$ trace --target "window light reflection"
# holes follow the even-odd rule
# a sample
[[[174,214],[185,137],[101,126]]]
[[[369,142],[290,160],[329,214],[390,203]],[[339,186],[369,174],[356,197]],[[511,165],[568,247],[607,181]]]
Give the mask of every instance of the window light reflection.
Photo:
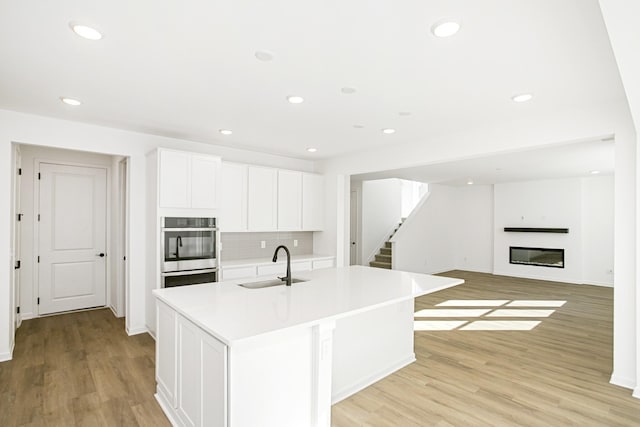
[[[542,322],[539,321],[526,321],[520,320],[498,321],[489,321],[479,320],[468,324],[460,328],[460,330],[479,331],[528,331],[533,329]]]
[[[414,331],[449,331],[457,328],[462,325],[468,322],[466,321],[426,321],[418,320],[414,322]]]
[[[415,312],[414,317],[479,317],[491,311],[491,309],[423,309]]]
[[[507,303],[507,307],[561,307],[568,301],[562,300],[515,300],[508,304]]]
[[[435,305],[437,306],[441,306],[464,307],[495,307],[503,305],[511,300],[449,300]]]
[[[556,311],[553,310],[527,309],[498,309],[486,315],[486,317],[548,317]]]

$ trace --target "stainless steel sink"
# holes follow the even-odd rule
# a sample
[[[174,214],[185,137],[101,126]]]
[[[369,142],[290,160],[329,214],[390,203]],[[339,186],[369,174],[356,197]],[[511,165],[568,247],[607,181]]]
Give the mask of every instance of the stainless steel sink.
[[[238,286],[244,287],[248,289],[258,289],[276,286],[281,286],[285,285],[285,282],[279,279],[270,279],[272,280],[259,281],[239,284]],[[292,278],[292,284],[297,283],[306,282],[307,280],[302,279]]]

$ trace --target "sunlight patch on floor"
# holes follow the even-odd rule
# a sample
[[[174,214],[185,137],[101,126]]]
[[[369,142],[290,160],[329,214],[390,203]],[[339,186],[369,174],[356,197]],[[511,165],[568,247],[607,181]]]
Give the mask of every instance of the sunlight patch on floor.
[[[503,305],[510,300],[449,300],[435,305],[437,306],[441,306],[464,307],[495,307]]]
[[[533,329],[542,322],[539,321],[526,321],[520,320],[498,321],[491,321],[479,320],[471,323],[460,328],[460,330],[483,331],[528,331]]]
[[[498,309],[486,315],[486,317],[548,317],[556,311],[553,310],[527,309]]]
[[[506,305],[508,307],[561,307],[568,301],[562,300],[515,300]]]
[[[414,317],[478,317],[482,316],[492,310],[490,309],[423,309],[415,312]]]
[[[414,323],[414,331],[449,331],[457,328],[468,322],[466,321],[429,321],[415,320]]]

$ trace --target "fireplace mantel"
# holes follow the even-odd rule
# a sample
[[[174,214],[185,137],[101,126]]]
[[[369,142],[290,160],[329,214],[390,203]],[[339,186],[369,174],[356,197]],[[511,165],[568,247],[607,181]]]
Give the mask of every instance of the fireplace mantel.
[[[504,230],[506,232],[519,232],[542,233],[569,233],[569,228],[548,228],[526,227],[505,227]]]

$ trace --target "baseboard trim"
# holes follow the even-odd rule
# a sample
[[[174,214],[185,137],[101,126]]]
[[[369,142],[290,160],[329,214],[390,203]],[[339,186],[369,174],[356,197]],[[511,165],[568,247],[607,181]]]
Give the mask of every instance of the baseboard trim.
[[[333,405],[341,401],[371,385],[397,371],[416,361],[415,355],[413,352],[410,356],[388,367],[377,372],[372,375],[361,380],[347,387],[346,387],[332,395],[332,405]]]
[[[21,321],[32,319],[36,317],[33,312],[30,312],[26,313],[21,313]]]
[[[184,425],[179,420],[172,407],[166,400],[163,394],[159,391],[154,394],[155,398],[162,410],[165,415],[173,427],[183,427]]]
[[[141,327],[130,328],[126,328],[126,331],[129,336],[131,336],[149,332],[146,326],[139,326]]]
[[[115,317],[118,318],[120,317],[113,306],[109,305],[109,308],[112,312]]]
[[[607,283],[591,281],[583,281],[582,284],[591,285],[596,286],[613,288],[614,285],[611,283]]]
[[[612,374],[609,382],[614,385],[634,390],[634,397],[640,398],[640,394],[636,396],[636,393],[640,393],[640,386],[636,387],[636,380],[632,378],[625,377],[619,376],[615,374]]]
[[[632,396],[633,397],[639,399],[640,399],[640,386],[639,386],[635,388],[633,393]]]
[[[15,346],[15,339],[13,343],[12,343],[10,351],[5,353],[0,353],[0,362],[4,362],[12,360],[12,357]]]

